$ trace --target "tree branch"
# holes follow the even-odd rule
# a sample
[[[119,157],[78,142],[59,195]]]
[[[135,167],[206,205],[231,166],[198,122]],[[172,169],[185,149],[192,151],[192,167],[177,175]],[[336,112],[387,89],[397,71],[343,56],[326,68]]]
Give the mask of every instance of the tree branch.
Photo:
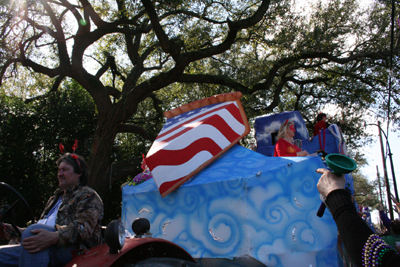
[[[141,0],[143,5],[145,8],[150,18],[151,24],[153,25],[153,29],[160,43],[163,50],[167,53],[171,54],[172,57],[176,60],[177,60],[177,58],[180,53],[180,46],[177,45],[170,41],[167,35],[162,28],[161,24],[160,26],[160,21],[157,15],[153,5],[150,0]]]
[[[202,49],[198,51],[185,53],[183,55],[187,60],[191,62],[205,58],[210,57],[214,55],[219,54],[229,49],[236,39],[237,33],[241,30],[253,26],[263,19],[263,17],[267,11],[269,7],[270,1],[268,0],[263,0],[261,5],[253,15],[246,19],[235,21],[230,21],[228,18],[228,23],[229,29],[228,33],[224,41],[218,45]]]
[[[2,66],[0,74],[0,85],[1,87],[2,83],[5,72],[10,65],[14,63],[20,62],[20,60],[16,58],[12,59],[10,59],[6,61],[4,65]]]
[[[235,81],[232,79],[225,75],[221,75],[215,76],[217,75],[199,74],[183,74],[178,78],[177,82],[188,83],[210,84],[215,84],[224,85],[242,92],[247,92],[248,88],[240,83]]]
[[[118,126],[117,131],[121,133],[124,132],[132,133],[141,135],[142,137],[151,141],[154,141],[156,137],[154,136],[153,136],[143,128],[135,125],[123,124],[122,124]]]

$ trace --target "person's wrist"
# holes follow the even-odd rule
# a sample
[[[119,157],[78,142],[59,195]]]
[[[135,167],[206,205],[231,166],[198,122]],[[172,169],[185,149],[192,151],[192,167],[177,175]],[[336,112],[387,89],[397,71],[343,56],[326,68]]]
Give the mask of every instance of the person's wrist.
[[[338,185],[333,186],[329,187],[330,188],[326,190],[327,194],[326,192],[325,198],[327,198],[330,193],[337,190],[344,189],[344,188]]]
[[[339,189],[333,190],[327,195],[325,202],[326,205],[330,210],[333,216],[335,214],[336,210],[345,205],[353,205],[353,203],[351,199],[351,194],[342,188],[337,188]]]

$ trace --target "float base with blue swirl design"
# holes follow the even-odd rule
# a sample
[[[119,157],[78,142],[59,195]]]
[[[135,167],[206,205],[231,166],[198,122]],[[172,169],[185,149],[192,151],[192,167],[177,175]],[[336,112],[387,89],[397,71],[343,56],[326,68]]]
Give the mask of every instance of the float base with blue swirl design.
[[[342,266],[337,247],[337,228],[331,215],[327,210],[322,218],[315,216],[321,203],[316,186],[320,175],[315,172],[317,168],[326,167],[320,157],[304,157],[282,158],[268,157],[236,145],[178,189],[162,199],[155,182],[151,179],[138,186],[123,186],[122,220],[126,228],[131,232],[130,225],[135,218],[142,217],[149,219],[153,236],[171,241],[182,247],[189,253],[203,266],[258,266],[315,267]]]

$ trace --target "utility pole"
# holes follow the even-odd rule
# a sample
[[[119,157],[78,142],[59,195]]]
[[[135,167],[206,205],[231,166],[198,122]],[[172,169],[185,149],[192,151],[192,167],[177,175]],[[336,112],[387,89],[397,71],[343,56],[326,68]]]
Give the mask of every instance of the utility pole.
[[[380,201],[380,205],[382,206],[384,210],[386,210],[386,206],[383,202],[382,192],[381,188],[380,173],[379,175],[378,165],[376,165],[377,175],[378,184],[379,190]],[[378,220],[380,227],[381,231],[383,228],[383,224],[381,219],[380,218],[380,213],[378,216]]]
[[[384,177],[386,185],[387,196],[388,200],[388,206],[390,217],[390,218],[393,222],[394,219],[394,217],[391,200],[390,196],[391,196],[390,190],[390,186],[388,178],[387,171],[386,162],[384,152],[383,141],[381,132],[380,121],[378,121],[378,128],[381,146],[381,150],[383,165],[384,173]]]
[[[396,196],[397,201],[399,201],[398,191],[397,189],[397,185],[396,181],[394,168],[393,164],[392,153],[391,154],[390,146],[388,146],[389,150],[388,153],[390,161],[391,168],[392,174],[393,183],[395,194],[395,198]],[[388,140],[387,141],[388,143]]]
[[[376,165],[377,175],[378,184],[379,190],[380,202],[383,207],[386,208],[385,206],[387,206],[383,204],[382,194],[381,185],[380,176],[378,168],[378,165]]]

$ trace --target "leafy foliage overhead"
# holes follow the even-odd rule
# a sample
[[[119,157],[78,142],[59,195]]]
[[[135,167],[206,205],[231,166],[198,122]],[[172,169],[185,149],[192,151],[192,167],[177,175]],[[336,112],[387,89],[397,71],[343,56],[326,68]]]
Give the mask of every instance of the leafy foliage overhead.
[[[331,103],[340,108],[334,119],[346,120],[345,129],[347,141],[355,147],[362,132],[362,113],[372,106],[386,115],[390,106],[389,118],[398,121],[397,64],[393,65],[393,75],[389,76],[388,68],[391,57],[397,63],[398,47],[398,32],[397,28],[394,49],[390,50],[390,6],[376,1],[368,11],[360,11],[355,0],[316,1],[312,8],[303,11],[291,1],[249,0],[228,1],[116,0],[81,0],[77,1],[59,0],[12,0],[0,3],[0,82],[10,90],[19,91],[14,80],[33,73],[42,75],[42,85],[35,89],[26,85],[22,89],[29,89],[29,93],[21,93],[29,102],[50,96],[67,78],[71,78],[88,92],[96,107],[96,129],[90,141],[90,154],[89,161],[91,177],[88,183],[103,195],[107,190],[108,185],[132,172],[132,160],[125,157],[123,161],[113,162],[115,144],[127,144],[132,137],[142,150],[146,150],[163,124],[163,111],[202,97],[234,90],[244,93],[243,101],[248,117],[287,110],[299,110],[310,126],[320,109]],[[132,147],[134,158],[140,158],[140,152]],[[393,86],[389,93],[386,86],[391,77]],[[83,129],[85,125],[79,125],[77,131]]]

